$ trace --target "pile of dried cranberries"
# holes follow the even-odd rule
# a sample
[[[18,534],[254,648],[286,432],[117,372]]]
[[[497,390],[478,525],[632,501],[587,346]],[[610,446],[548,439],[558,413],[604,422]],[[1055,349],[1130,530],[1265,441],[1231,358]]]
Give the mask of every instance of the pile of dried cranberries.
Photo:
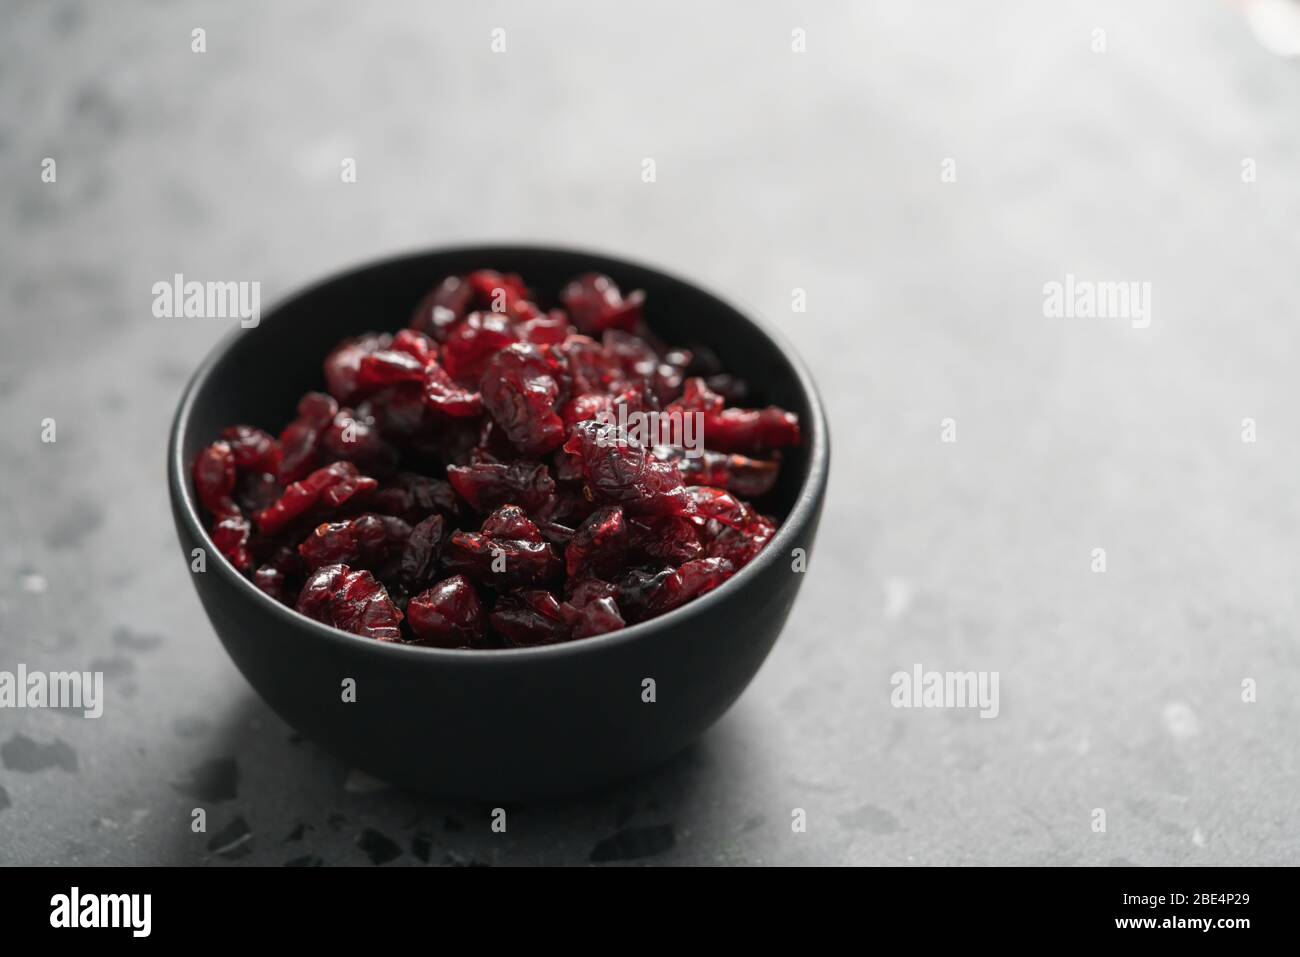
[[[325,392],[307,393],[278,439],[251,425],[231,425],[194,462],[193,479],[217,549],[264,592],[318,621],[377,640],[447,647],[483,648],[542,645],[601,634],[665,613],[718,586],[763,549],[776,525],[749,503],[772,490],[782,449],[801,441],[797,417],[778,408],[740,409],[749,389],[742,380],[724,373],[707,350],[673,349],[657,341],[642,322],[643,292],[623,296],[611,278],[594,274],[579,276],[560,292],[561,309],[540,310],[519,276],[484,270],[443,280],[419,303],[407,328],[395,334],[372,333],[342,342],[324,359]],[[687,417],[698,427],[692,448],[652,441],[627,423],[655,420],[659,436],[688,436]]]

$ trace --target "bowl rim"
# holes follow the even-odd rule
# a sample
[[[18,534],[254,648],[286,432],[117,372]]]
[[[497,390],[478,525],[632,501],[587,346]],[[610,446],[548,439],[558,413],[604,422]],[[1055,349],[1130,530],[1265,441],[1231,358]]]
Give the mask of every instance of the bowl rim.
[[[791,508],[769,542],[758,555],[717,588],[662,615],[609,633],[553,644],[518,648],[484,649],[449,648],[373,640],[316,621],[262,592],[218,551],[201,519],[189,479],[190,467],[181,459],[197,395],[216,367],[247,330],[236,327],[211,347],[185,386],[173,415],[168,446],[168,485],[172,503],[192,536],[215,558],[203,574],[217,573],[256,603],[261,603],[286,626],[307,627],[325,640],[343,644],[340,649],[380,655],[416,656],[457,662],[510,663],[538,657],[551,658],[593,652],[636,641],[701,616],[783,557],[801,530],[809,525],[824,496],[829,472],[829,435],[823,403],[809,370],[786,338],[764,321],[708,288],[650,263],[564,245],[535,243],[474,243],[425,248],[383,256],[337,270],[277,298],[258,323],[272,320],[283,308],[349,276],[432,256],[473,253],[489,259],[518,253],[567,255],[648,272],[689,288],[740,317],[784,355],[806,400],[811,421],[802,425],[808,452],[808,468]]]

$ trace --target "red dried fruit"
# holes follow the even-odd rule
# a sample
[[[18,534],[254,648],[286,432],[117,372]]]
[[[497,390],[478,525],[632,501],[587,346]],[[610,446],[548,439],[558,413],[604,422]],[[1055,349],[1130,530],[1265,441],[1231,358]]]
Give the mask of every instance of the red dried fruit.
[[[321,449],[334,459],[352,462],[367,471],[382,474],[392,471],[401,459],[396,449],[381,437],[375,418],[362,408],[356,409],[342,408],[333,421],[321,434],[320,443]]]
[[[270,435],[261,429],[246,425],[235,425],[221,431],[221,438],[229,444],[238,468],[242,471],[275,474],[278,470],[280,458],[280,450],[278,442]]]
[[[390,598],[384,586],[367,570],[351,570],[347,565],[334,564],[321,567],[309,576],[297,599],[296,610],[310,618],[351,633],[382,641],[401,642],[401,624],[403,615]]]
[[[653,347],[640,337],[618,329],[609,329],[602,334],[602,346],[607,357],[618,364],[628,381],[637,383],[643,387],[650,384],[660,364],[659,355]]]
[[[430,580],[436,570],[442,548],[445,523],[442,515],[431,515],[412,528],[403,548],[400,569],[403,583],[412,588],[419,588]]]
[[[416,308],[409,322],[409,328],[424,333],[439,342],[445,341],[448,331],[466,315],[474,292],[462,277],[452,276],[446,278],[423,299]]]
[[[692,485],[720,487],[747,499],[760,498],[772,490],[779,473],[779,461],[750,458],[742,455],[702,450],[698,456],[690,456],[684,449],[674,446],[655,446],[652,451],[657,458],[675,465],[685,481]]]
[[[251,527],[249,521],[240,515],[233,514],[221,517],[212,528],[213,543],[221,554],[225,556],[239,571],[248,571],[252,565],[252,558],[248,549]]]
[[[295,549],[280,546],[253,574],[253,581],[258,588],[277,600],[290,605],[295,605],[303,571],[301,558]]]
[[[481,308],[499,313],[513,313],[520,301],[529,299],[529,292],[521,277],[515,274],[502,274],[493,270],[477,270],[469,274],[467,281],[473,292],[476,304]]]
[[[697,486],[688,488],[688,493],[696,505],[698,515],[696,521],[700,523],[699,535],[708,557],[725,558],[738,568],[748,563],[767,543],[775,531],[776,525],[730,494],[719,489]]]
[[[349,462],[336,462],[312,473],[303,480],[289,485],[276,503],[256,516],[259,531],[266,536],[278,534],[294,521],[310,512],[320,513],[333,511],[353,498],[376,488],[378,483],[374,479],[360,474],[356,466]]]
[[[513,646],[526,647],[558,643],[571,638],[572,623],[559,602],[550,592],[538,589],[528,589],[504,596],[489,616],[491,626]]]
[[[286,485],[299,480],[313,469],[319,460],[318,445],[322,433],[330,426],[338,412],[337,402],[330,396],[320,393],[306,393],[297,406],[298,417],[285,429],[280,438],[282,453],[278,477],[281,484]]]
[[[323,369],[329,393],[307,393],[279,439],[249,425],[230,426],[193,463],[194,490],[209,520],[213,545],[267,594],[321,621],[371,638],[452,647],[530,646],[599,635],[668,611],[717,586],[766,547],[777,526],[747,503],[774,490],[780,455],[752,456],[799,443],[798,419],[779,409],[729,408],[749,395],[746,382],[728,375],[708,348],[676,349],[658,340],[642,326],[643,292],[623,296],[611,278],[581,275],[561,291],[565,309],[539,309],[520,276],[480,270],[444,280],[421,301],[405,330],[348,338],[326,356]],[[707,451],[687,456],[686,415],[702,423]]]
[[[616,426],[584,421],[576,424],[564,450],[581,456],[586,490],[594,501],[621,505],[630,511],[645,514],[693,515],[694,505],[686,494],[680,475],[675,467],[653,457],[624,431]]]
[[[697,516],[702,521],[713,519],[742,531],[748,530],[757,517],[756,513],[729,493],[721,489],[702,486],[691,486],[686,489],[686,494],[694,504]]]
[[[565,440],[564,423],[554,410],[560,393],[553,368],[536,346],[523,343],[515,343],[496,353],[487,364],[480,383],[483,406],[517,449],[528,455],[541,455],[558,448]]]
[[[455,382],[443,368],[434,363],[426,368],[424,373],[422,399],[427,407],[445,416],[453,418],[471,418],[481,414],[483,405],[480,393],[462,387]]]
[[[518,335],[506,316],[493,313],[476,312],[452,329],[443,348],[442,359],[443,367],[454,380],[466,386],[477,386],[488,362],[496,352],[518,341]]]
[[[247,515],[254,514],[274,503],[281,493],[281,487],[273,474],[260,472],[247,472],[240,475],[236,485],[235,500],[241,511]]]
[[[563,565],[536,525],[517,506],[503,506],[487,518],[480,532],[453,532],[444,554],[445,566],[453,572],[467,575],[476,581],[503,589],[534,585],[559,579],[563,572]]]
[[[744,530],[712,520],[704,526],[701,536],[707,542],[705,550],[709,557],[728,559],[737,569],[748,563],[764,548],[775,532],[776,525],[762,516],[756,516]]]
[[[574,331],[566,315],[562,311],[554,310],[550,313],[530,319],[519,324],[518,329],[523,341],[537,345],[559,345]]]
[[[708,388],[701,378],[686,379],[684,394],[679,401],[669,406],[670,414],[679,409],[683,411],[700,411],[703,415],[703,440],[708,448],[723,452],[759,453],[799,445],[801,440],[798,419],[795,415],[773,406],[761,409],[724,408],[724,398]]]
[[[628,419],[634,414],[648,411],[643,394],[636,390],[629,389],[617,394],[591,393],[584,393],[573,398],[562,406],[561,413],[566,427],[570,428],[579,421],[594,420],[606,423],[617,423],[621,418]]]
[[[429,360],[422,360],[406,352],[395,349],[389,349],[370,353],[361,359],[356,376],[356,383],[353,396],[365,396],[383,388],[409,382],[422,383],[425,377],[425,368]]]
[[[704,416],[704,439],[706,445],[716,450],[757,453],[799,445],[801,440],[797,417],[772,405],[763,409],[725,409],[715,414]]]
[[[453,514],[459,509],[459,502],[449,482],[410,472],[400,472],[387,480],[373,493],[368,501],[373,510],[380,513],[398,516],[411,523],[418,522],[434,512]]]
[[[703,556],[703,549],[694,523],[691,519],[679,516],[633,517],[629,522],[629,547],[632,552],[648,559],[654,564],[670,563],[676,565]]]
[[[619,608],[633,612],[634,620],[642,620],[665,613],[719,586],[734,573],[735,568],[728,560],[720,558],[705,558],[686,562],[677,569],[665,568],[656,573],[633,570],[620,584],[618,595]]]
[[[412,532],[411,526],[398,517],[366,513],[355,518],[320,524],[297,548],[308,570],[331,564],[342,564],[374,570],[380,569],[401,555]]]
[[[357,398],[358,377],[361,364],[365,357],[375,352],[390,348],[393,336],[386,334],[372,333],[344,341],[325,358],[323,369],[327,390],[337,401],[347,403]]]
[[[400,444],[415,440],[426,434],[430,425],[430,411],[423,400],[424,384],[422,380],[420,383],[407,383],[379,391],[368,397],[367,404],[372,411],[381,434],[385,437]]]
[[[580,609],[592,602],[602,599],[612,599],[617,597],[618,591],[618,586],[611,582],[593,578],[583,579],[575,579],[571,577],[566,584],[567,601],[573,606]]]
[[[561,300],[576,326],[584,333],[596,333],[613,328],[634,332],[640,323],[642,306],[645,300],[645,293],[639,290],[633,292],[625,300],[616,284],[610,277],[596,273],[588,273],[574,279],[561,291]]]
[[[588,603],[578,610],[578,616],[573,628],[571,637],[575,639],[594,636],[614,631],[625,627],[625,622],[615,601],[611,598],[599,598]]]
[[[421,332],[411,329],[405,329],[398,332],[393,336],[392,349],[398,352],[403,352],[426,364],[431,361],[436,361],[438,354],[438,347],[436,341]]]
[[[193,468],[193,477],[196,493],[202,505],[216,518],[239,514],[239,510],[232,497],[237,477],[237,469],[235,457],[230,445],[224,441],[217,441],[205,448],[196,459]]]
[[[448,480],[457,493],[476,510],[482,512],[496,509],[504,505],[515,504],[530,512],[540,508],[555,492],[555,484],[544,464],[523,460],[510,463],[478,462],[465,466],[448,466],[447,471]]]
[[[583,578],[587,577],[614,578],[624,566],[629,542],[628,528],[621,507],[603,507],[592,513],[576,530],[565,551],[566,568],[569,578]]]
[[[481,642],[484,629],[483,615],[480,600],[474,588],[466,578],[456,574],[410,599],[407,606],[407,620],[415,638],[415,643],[447,648],[470,647]]]

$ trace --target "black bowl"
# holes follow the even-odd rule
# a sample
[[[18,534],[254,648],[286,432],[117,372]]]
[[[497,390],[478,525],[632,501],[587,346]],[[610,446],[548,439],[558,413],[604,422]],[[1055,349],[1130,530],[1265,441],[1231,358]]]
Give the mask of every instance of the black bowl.
[[[550,248],[481,246],[434,251],[368,265],[322,282],[280,304],[254,328],[234,330],[201,365],[183,394],[173,422],[168,455],[169,488],[175,522],[187,561],[196,547],[207,550],[207,571],[192,575],[200,599],[229,654],[250,683],[289,724],[356,766],[393,783],[444,796],[498,802],[569,794],[623,778],[664,761],[693,741],[725,712],[752,679],[780,632],[803,578],[792,556],[797,547],[810,552],[828,482],[829,440],[824,413],[808,372],[786,344],[742,313],[692,284],[649,268],[584,252]],[[572,276],[594,269],[612,276],[622,288],[647,291],[646,322],[670,344],[710,346],[728,369],[762,390],[758,398],[798,413],[805,444],[786,456],[778,486],[763,505],[782,521],[770,545],[723,586],[664,616],[606,635],[553,646],[507,650],[449,650],[376,642],[317,623],[264,595],[213,549],[193,493],[189,467],[199,451],[228,423],[249,423],[275,433],[291,419],[302,392],[323,387],[321,361],[337,340],[366,331],[400,329],[423,294],[440,278],[480,268],[519,272],[533,288],[554,293]],[[344,702],[341,688],[348,677],[356,681],[355,702]],[[642,700],[647,677],[655,681],[653,703]]]

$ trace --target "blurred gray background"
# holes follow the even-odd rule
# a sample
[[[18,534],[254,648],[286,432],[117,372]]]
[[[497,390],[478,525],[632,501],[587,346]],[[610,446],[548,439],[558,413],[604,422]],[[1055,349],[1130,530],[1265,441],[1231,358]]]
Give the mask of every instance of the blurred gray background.
[[[98,722],[52,712],[0,710],[0,863],[580,863],[614,856],[652,863],[1105,865],[1299,863],[1300,665],[1296,628],[1300,200],[1300,64],[1266,52],[1236,5],[1209,0],[1091,3],[566,3],[250,5],[5,3],[0,10],[0,667],[105,670],[109,700]],[[554,240],[645,260],[688,276],[765,316],[799,344],[829,405],[835,461],[822,531],[791,623],[757,679],[725,720],[671,766],[625,787],[569,802],[511,808],[507,834],[491,834],[488,809],[404,795],[352,772],[270,714],[226,658],[201,610],[175,543],[164,482],[165,432],[184,381],[229,323],[153,319],[151,284],[173,276],[261,280],[266,301],[362,259],[467,240]],[[1001,673],[1001,716],[891,708],[889,675],[912,666]],[[1152,323],[1043,317],[1043,285],[1066,276],[1152,283]],[[190,833],[192,807],[208,808],[208,834]],[[58,420],[57,444],[39,442],[43,418]],[[358,182],[340,182],[342,158],[357,159]],[[41,183],[42,158],[57,160],[57,183]],[[791,832],[793,808],[807,810],[808,833]],[[193,28],[206,29],[207,53],[190,52]],[[940,442],[942,419],[955,419],[958,442]],[[657,183],[641,182],[642,159],[656,160]],[[807,290],[807,312],[791,311],[792,289]],[[1257,702],[1242,703],[1242,679],[1258,682]],[[489,50],[494,27],[506,30],[506,53]],[[1258,442],[1241,441],[1243,418],[1256,420]],[[1107,832],[1091,831],[1093,808],[1106,809]],[[1090,571],[1096,547],[1106,548],[1107,572]],[[791,51],[793,29],[806,30],[807,52]]]

